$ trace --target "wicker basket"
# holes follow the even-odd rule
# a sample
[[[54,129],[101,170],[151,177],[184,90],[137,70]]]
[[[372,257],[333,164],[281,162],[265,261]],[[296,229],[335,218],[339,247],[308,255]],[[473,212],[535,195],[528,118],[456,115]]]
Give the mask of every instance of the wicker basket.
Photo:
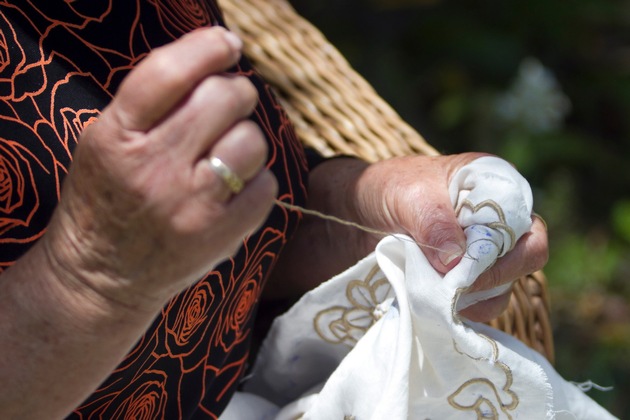
[[[356,155],[369,162],[396,156],[413,154],[438,155],[437,151],[428,144],[419,133],[403,121],[400,117],[348,63],[315,27],[296,13],[286,0],[219,0],[229,27],[243,38],[245,53],[265,79],[269,82],[292,120],[298,135],[304,143],[316,149],[325,156],[340,154]],[[500,317],[490,323],[494,326],[515,336],[554,362],[554,350],[545,277],[541,271],[522,278],[516,284],[509,307]]]

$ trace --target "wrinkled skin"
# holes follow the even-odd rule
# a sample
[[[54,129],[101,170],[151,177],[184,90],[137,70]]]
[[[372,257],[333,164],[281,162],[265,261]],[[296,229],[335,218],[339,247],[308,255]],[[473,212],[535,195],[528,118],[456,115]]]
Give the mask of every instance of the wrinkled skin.
[[[261,225],[271,208],[278,188],[275,178],[264,167],[268,147],[258,127],[245,120],[257,103],[256,91],[247,79],[223,75],[240,57],[240,43],[221,28],[207,28],[190,33],[179,40],[152,52],[124,81],[115,98],[98,119],[84,131],[63,188],[61,200],[46,233],[36,245],[0,277],[0,381],[12,384],[0,394],[0,418],[63,418],[106,378],[147,328],[167,300],[234,253],[244,237]],[[436,158],[414,157],[391,160],[372,165],[353,159],[336,159],[323,163],[311,173],[309,207],[387,231],[409,233],[419,242],[450,251],[443,255],[428,248],[427,255],[435,268],[444,273],[456,263],[465,242],[446,193],[450,175],[477,155],[468,154]],[[319,220],[308,220],[303,224],[286,250],[267,288],[271,297],[300,294],[345,268],[370,251],[378,238]],[[513,252],[502,259],[478,281],[478,288],[489,288],[540,268],[546,260],[546,234],[537,220],[530,234],[520,240]],[[212,155],[219,157],[247,182],[243,191],[234,196],[206,163]],[[483,319],[503,308],[508,298],[500,297],[469,310]]]
[[[98,121],[85,130],[64,190],[64,196],[50,230],[51,253],[69,275],[106,297],[129,306],[145,306],[150,310],[196,280],[219,262],[235,253],[244,236],[260,225],[270,210],[276,189],[275,179],[267,170],[263,170],[267,149],[262,133],[254,123],[244,120],[252,112],[257,100],[256,89],[243,77],[226,77],[220,73],[235,63],[240,54],[220,39],[225,31],[198,31],[171,45],[154,51],[124,82],[117,96]],[[233,198],[223,182],[209,167],[207,159],[210,155],[218,156],[248,183],[246,188]],[[187,56],[204,54],[197,60],[187,60]]]
[[[64,418],[108,376],[152,322],[167,300],[236,251],[244,236],[255,230],[267,217],[277,191],[276,179],[264,167],[268,147],[259,128],[246,120],[257,102],[257,91],[247,79],[222,74],[240,59],[240,41],[218,27],[193,32],[173,43],[153,51],[124,81],[116,96],[97,121],[84,130],[62,190],[62,196],[44,237],[0,277],[0,382],[10,384],[0,395],[0,418]],[[243,191],[234,197],[222,180],[210,169],[207,159],[211,155],[219,157],[247,182]]]
[[[466,246],[465,236],[457,221],[448,193],[448,186],[452,177],[459,168],[482,155],[476,152],[457,155],[434,157],[419,156],[396,158],[369,165],[353,159],[336,159],[318,166],[311,176],[310,206],[318,210],[386,232],[407,234],[424,246],[423,250],[432,266],[439,272],[446,273],[459,262]],[[278,269],[278,276],[302,280],[281,290],[297,294],[311,287],[348,267],[373,250],[380,237],[333,223],[309,217],[295,240],[295,247],[290,249]],[[498,260],[496,264],[481,276],[473,286],[473,290],[487,290],[541,269],[548,259],[548,247],[545,226],[535,217],[531,232],[523,236],[512,251]],[[499,315],[508,305],[511,294],[507,293],[467,308],[461,314],[475,321],[488,321]],[[297,250],[305,246],[312,251],[297,265]],[[273,290],[269,290],[269,296],[276,297]],[[326,253],[317,250],[328,249]]]

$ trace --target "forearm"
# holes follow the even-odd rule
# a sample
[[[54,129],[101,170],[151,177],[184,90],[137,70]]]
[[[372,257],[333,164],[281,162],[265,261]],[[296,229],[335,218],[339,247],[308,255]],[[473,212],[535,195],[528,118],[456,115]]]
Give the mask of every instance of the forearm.
[[[363,257],[369,246],[366,242],[372,239],[375,244],[378,239],[353,227],[305,214],[299,228],[283,252],[265,292],[266,298],[281,298],[300,295],[347,268]],[[307,205],[309,209],[350,221],[358,222],[355,212],[354,195],[355,184],[368,164],[360,160],[352,158],[337,158],[320,163],[309,175],[309,196]]]
[[[0,277],[0,382],[4,384],[0,393],[0,419],[16,419],[63,418],[87,397],[114,369],[148,326],[155,314],[145,311],[133,311],[102,298],[94,291],[66,279],[59,278],[60,272],[40,242]]]

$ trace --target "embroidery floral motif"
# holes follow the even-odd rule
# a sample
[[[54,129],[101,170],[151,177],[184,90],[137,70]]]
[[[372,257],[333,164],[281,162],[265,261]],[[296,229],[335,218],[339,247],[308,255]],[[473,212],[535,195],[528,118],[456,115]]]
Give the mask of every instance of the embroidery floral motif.
[[[483,334],[477,333],[479,337],[487,341],[490,345],[492,354],[490,358],[473,356],[459,350],[455,341],[453,341],[454,350],[460,354],[476,361],[487,361],[502,371],[505,377],[505,384],[500,388],[488,378],[473,378],[465,382],[452,394],[447,398],[450,405],[457,410],[466,411],[474,411],[478,419],[499,419],[502,412],[509,420],[513,418],[509,412],[515,410],[519,403],[519,396],[512,390],[513,380],[513,373],[509,366],[499,360],[499,349],[496,341]],[[454,317],[454,323],[461,324],[458,317]],[[453,301],[452,313],[455,310],[456,297]],[[458,289],[457,294],[462,292]]]
[[[376,264],[363,280],[357,279],[351,280],[346,287],[346,297],[350,306],[334,306],[318,313],[314,320],[314,329],[323,340],[333,344],[344,344],[353,347],[372,325],[385,314],[391,303],[392,289],[390,283],[382,274],[379,268]]]
[[[497,215],[500,221],[484,224],[490,228],[505,231],[510,237],[511,243],[508,252],[512,250],[516,243],[516,235],[513,229],[508,224],[502,208],[494,200],[485,200],[475,205],[470,200],[463,200],[458,209],[455,210],[458,217],[462,209],[467,208],[474,214],[486,207],[492,209]],[[503,249],[500,249],[500,253],[503,253]]]

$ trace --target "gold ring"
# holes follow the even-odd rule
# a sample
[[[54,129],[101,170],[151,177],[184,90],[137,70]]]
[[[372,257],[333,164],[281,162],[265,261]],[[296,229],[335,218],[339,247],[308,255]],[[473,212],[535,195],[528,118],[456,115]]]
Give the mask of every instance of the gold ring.
[[[244,185],[244,181],[237,175],[220,159],[218,157],[212,156],[209,160],[209,165],[212,170],[222,179],[231,191],[232,193],[237,194],[243,189]]]

